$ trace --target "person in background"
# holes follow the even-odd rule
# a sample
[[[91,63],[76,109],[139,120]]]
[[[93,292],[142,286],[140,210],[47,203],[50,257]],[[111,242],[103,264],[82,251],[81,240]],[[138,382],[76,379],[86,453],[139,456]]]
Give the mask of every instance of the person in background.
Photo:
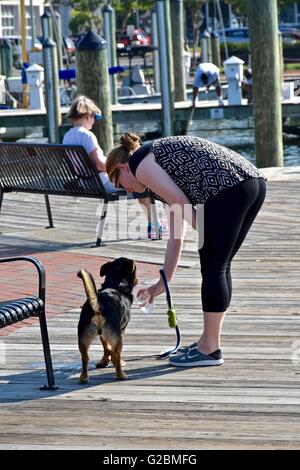
[[[219,71],[219,68],[215,64],[211,63],[200,63],[196,69],[193,87],[193,93],[192,102],[194,107],[195,105],[198,94],[199,87],[207,87],[207,91],[211,85],[214,85],[219,105],[223,107],[224,103],[222,98]]]
[[[244,71],[244,77],[242,83],[242,88],[243,96],[245,96],[247,98],[248,102],[248,104],[252,103],[253,97],[252,77],[252,73],[250,70],[246,69]]]
[[[73,127],[66,132],[63,139],[63,145],[79,145],[83,147],[89,156],[94,167],[99,174],[101,180],[104,186],[107,191],[117,191],[117,189],[109,180],[106,170],[106,158],[98,143],[96,136],[91,130],[94,124],[95,120],[99,120],[103,118],[101,111],[92,100],[82,95],[75,98],[70,108],[67,117],[73,121]],[[157,234],[154,226],[151,222],[151,202],[149,198],[138,199],[148,220],[147,233],[148,238],[154,238]],[[162,235],[168,234],[168,229],[167,225],[160,222],[159,229]],[[137,137],[136,145],[140,146],[140,139]]]
[[[83,147],[89,156],[92,163],[97,172],[100,174],[100,178],[106,190],[114,190],[115,186],[111,184],[105,171],[106,158],[98,143],[96,136],[91,131],[92,128],[96,120],[101,120],[103,117],[100,110],[92,100],[83,95],[75,98],[71,105],[67,117],[73,121],[73,127],[67,131],[63,138],[63,145],[78,145]]]
[[[167,203],[170,209],[169,217],[170,235],[167,245],[163,267],[167,280],[171,281],[178,265],[186,230],[186,222],[199,231],[199,251],[202,280],[201,292],[203,316],[203,329],[197,341],[182,349],[168,360],[172,366],[183,367],[217,366],[224,362],[220,345],[222,327],[226,312],[230,304],[232,292],[231,263],[240,248],[264,201],[266,189],[265,179],[258,169],[242,156],[232,150],[198,137],[190,136],[172,136],[161,138],[145,144],[138,148],[132,134],[124,134],[119,143],[107,156],[106,168],[109,178],[117,187],[121,186],[128,191],[143,191],[146,187],[153,191],[155,197]],[[159,295],[164,292],[164,285],[161,278],[157,282],[146,288],[140,289],[137,295],[140,300],[150,303]],[[204,214],[203,220],[197,219],[197,208]]]

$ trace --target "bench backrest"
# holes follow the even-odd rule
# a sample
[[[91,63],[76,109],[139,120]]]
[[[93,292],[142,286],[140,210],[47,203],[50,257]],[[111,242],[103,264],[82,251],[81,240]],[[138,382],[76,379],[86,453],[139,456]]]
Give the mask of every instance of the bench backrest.
[[[0,143],[0,187],[4,190],[13,190],[17,191],[56,194],[71,194],[78,195],[106,197],[106,192],[100,179],[98,174],[93,167],[88,156],[83,147],[57,144],[7,143]]]

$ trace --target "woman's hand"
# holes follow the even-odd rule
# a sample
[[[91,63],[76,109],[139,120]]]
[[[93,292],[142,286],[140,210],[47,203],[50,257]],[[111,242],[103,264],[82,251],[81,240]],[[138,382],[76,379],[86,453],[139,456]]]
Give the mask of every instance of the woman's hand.
[[[147,288],[143,288],[138,291],[137,296],[137,297],[140,302],[143,301],[145,302],[144,305],[147,303],[153,303],[154,299],[154,298],[158,296],[164,292],[164,288],[163,284],[161,280],[158,281],[158,282],[152,285]]]

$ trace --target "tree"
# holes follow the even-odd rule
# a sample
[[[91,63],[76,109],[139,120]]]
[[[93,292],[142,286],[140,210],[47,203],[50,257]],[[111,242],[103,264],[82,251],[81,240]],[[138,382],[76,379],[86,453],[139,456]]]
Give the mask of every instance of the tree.
[[[206,0],[185,0],[184,5],[185,3],[185,8],[187,13],[189,13],[192,20],[192,25],[193,47],[193,56],[194,62],[196,57],[196,53],[198,49],[199,43],[199,38],[200,28],[202,24],[203,20],[202,8],[206,1]]]
[[[137,10],[142,11],[148,11],[154,8],[155,4],[155,0],[145,0],[141,1],[137,0],[113,0],[110,2],[115,11],[119,18],[121,23],[121,30],[125,30],[126,26],[131,15],[137,11]]]
[[[102,8],[104,5],[104,0],[54,0],[54,3],[61,4],[66,4],[72,8],[70,16],[71,16],[69,26],[73,34],[79,33],[89,29],[93,29],[100,33],[102,28]],[[147,11],[152,9],[155,5],[155,0],[110,0],[109,2],[114,9],[121,23],[121,29],[124,30],[130,17],[137,9],[140,11]]]
[[[246,4],[247,0],[224,0],[226,4],[227,3],[232,5],[233,11],[237,16],[246,19]],[[285,7],[289,4],[295,3],[295,0],[277,0],[278,7],[278,11],[280,14],[280,10]]]
[[[69,27],[73,34],[83,32],[92,29],[100,33],[102,26],[102,14],[101,10],[104,4],[104,0],[57,0],[52,3],[59,3],[69,5],[72,9],[70,15]]]

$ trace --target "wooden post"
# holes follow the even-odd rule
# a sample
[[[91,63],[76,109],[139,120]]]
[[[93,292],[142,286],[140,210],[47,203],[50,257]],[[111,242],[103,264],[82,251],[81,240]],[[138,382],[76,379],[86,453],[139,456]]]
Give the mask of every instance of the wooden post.
[[[45,9],[43,15],[41,15],[41,22],[42,30],[43,40],[46,40],[48,38],[54,39],[53,38],[53,21],[52,16],[48,9]]]
[[[159,43],[160,73],[162,113],[163,123],[162,127],[163,129],[163,136],[169,136],[174,134],[174,78],[173,71],[172,48],[171,28],[170,21],[170,7],[169,0],[156,0]]]
[[[281,31],[278,31],[278,36],[279,54],[280,72],[280,76],[281,84],[283,84],[284,80],[284,65],[283,46],[283,42],[282,35]]]
[[[35,15],[34,12],[33,0],[30,0],[30,20],[31,38],[31,50],[33,50],[35,48],[36,34]]]
[[[172,37],[173,55],[174,77],[175,93],[175,101],[186,101],[186,84],[185,80],[184,59],[183,55],[184,47],[183,15],[183,0],[170,0],[171,20]]]
[[[105,40],[97,34],[90,30],[80,41],[76,47],[77,79],[77,94],[81,94],[85,95],[94,101],[99,106],[104,117],[101,121],[96,121],[93,130],[98,140],[100,146],[105,153],[112,149],[113,145],[113,135],[112,116],[110,103],[109,80],[107,56],[106,50],[107,44]]]
[[[53,36],[57,46],[57,54],[58,68],[60,71],[63,67],[63,46],[62,29],[61,18],[60,14],[56,11],[55,12],[54,10],[52,19],[53,29]]]
[[[106,41],[108,45],[107,49],[108,65],[110,67],[114,67],[117,65],[116,52],[116,37],[115,18],[115,14],[114,10],[110,5],[106,4],[102,10],[103,16],[104,36]],[[112,74],[109,76],[110,84],[110,88],[111,104],[118,104],[117,82],[117,78],[116,74]]]
[[[152,45],[156,48],[153,52],[153,62],[154,80],[155,92],[158,93],[160,92],[160,75],[159,54],[158,48],[159,44],[158,33],[157,16],[157,12],[154,9],[151,13],[152,35]]]
[[[220,41],[219,36],[216,32],[212,32],[211,35],[211,39],[212,59],[212,63],[213,63],[218,67],[220,68],[221,64],[220,45]]]
[[[254,113],[254,117],[256,148],[256,162],[258,167],[283,166],[282,122],[280,65],[279,56],[278,33],[277,5],[276,0],[247,0],[247,4],[250,38],[250,45],[253,85]]]
[[[13,52],[12,47],[9,42],[9,41],[5,39],[1,39],[0,42],[0,75],[5,75],[8,79],[8,77],[12,76],[13,72],[12,73],[13,61]]]
[[[203,32],[200,39],[201,45],[201,62],[211,62],[212,58],[211,45],[211,38],[210,34],[207,30]]]
[[[58,74],[57,54],[55,42],[51,38],[47,38],[43,43],[43,57],[45,80],[46,110],[47,108],[48,137],[50,143],[59,143],[59,127],[62,121],[61,118],[59,93]]]
[[[20,0],[20,6],[21,40],[21,49],[22,65],[24,73],[25,77],[26,75],[25,68],[28,64],[28,58],[26,44],[26,17],[25,0]],[[22,107],[24,108],[28,108],[29,100],[29,89],[28,84],[23,82],[22,87]]]
[[[21,32],[21,49],[22,63],[28,63],[28,59],[26,45],[26,15],[25,4],[25,0],[20,0],[20,12]]]

